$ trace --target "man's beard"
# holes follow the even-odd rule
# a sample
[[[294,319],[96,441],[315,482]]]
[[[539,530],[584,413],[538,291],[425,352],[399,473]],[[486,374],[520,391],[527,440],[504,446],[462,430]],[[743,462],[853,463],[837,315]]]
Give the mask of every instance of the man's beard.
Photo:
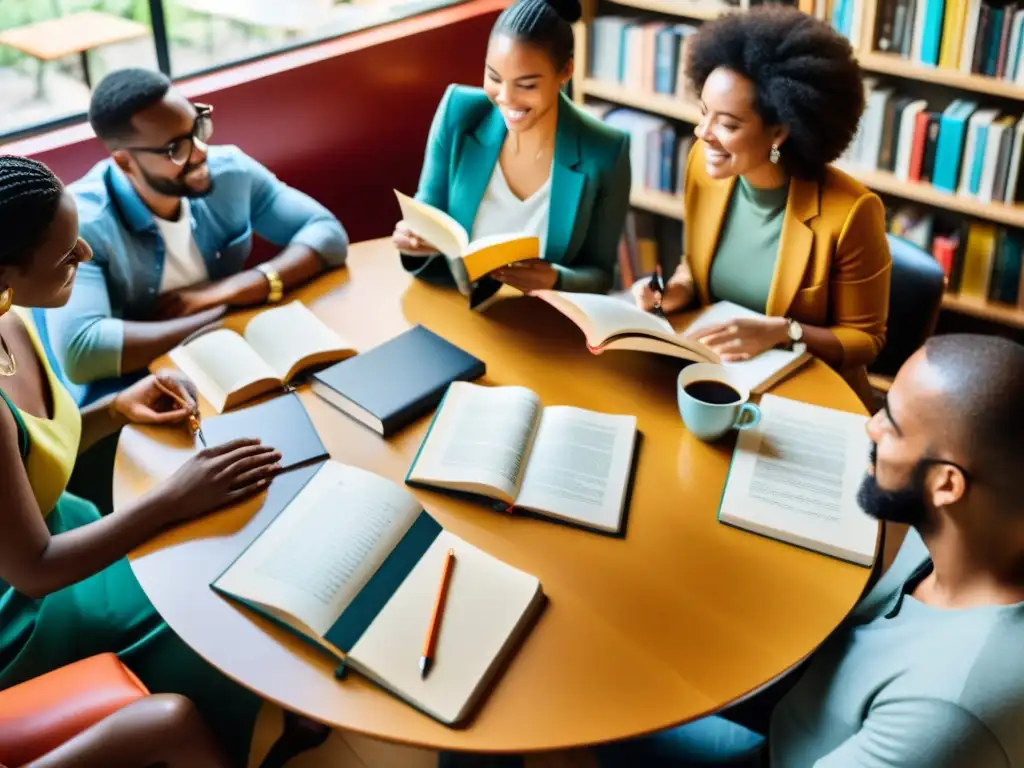
[[[866,474],[857,495],[858,502],[865,513],[879,520],[909,525],[920,531],[928,527],[931,519],[925,499],[925,478],[928,462],[920,460],[912,470],[911,476],[904,487],[894,490],[885,490],[879,487],[875,474]],[[873,445],[871,452],[871,463],[877,473],[877,446]]]
[[[209,195],[213,190],[213,180],[211,175],[207,188],[198,190],[188,185],[184,178],[189,173],[203,164],[185,166],[177,178],[171,179],[153,176],[140,166],[139,170],[150,188],[157,193],[170,197],[200,198]]]

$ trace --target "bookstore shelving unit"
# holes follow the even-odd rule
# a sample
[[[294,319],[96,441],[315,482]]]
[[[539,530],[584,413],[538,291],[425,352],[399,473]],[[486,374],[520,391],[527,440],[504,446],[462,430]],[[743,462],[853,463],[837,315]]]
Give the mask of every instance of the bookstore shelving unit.
[[[944,68],[922,66],[889,53],[873,50],[873,37],[878,0],[866,0],[861,6],[860,35],[853,42],[859,62],[866,73],[877,73],[904,80],[1021,102],[1024,112],[1024,86],[996,78]],[[580,104],[595,100],[628,107],[688,124],[699,121],[700,109],[695,102],[677,96],[649,93],[592,78],[588,71],[588,28],[598,13],[599,0],[582,0],[583,16],[576,30],[576,71],[573,84],[573,97]],[[877,192],[921,204],[1015,228],[1024,228],[1024,204],[989,203],[948,193],[923,182],[905,181],[886,171],[843,168],[849,173]],[[601,0],[610,13],[627,15],[631,8],[640,16],[675,18],[687,23],[711,19],[727,12],[743,12],[738,8],[711,0]],[[1024,308],[948,294],[943,299],[943,309],[1024,330]],[[631,193],[631,203],[635,208],[681,221],[684,207],[680,196],[648,189],[637,189]],[[798,5],[803,12],[813,13],[816,0],[799,0]]]

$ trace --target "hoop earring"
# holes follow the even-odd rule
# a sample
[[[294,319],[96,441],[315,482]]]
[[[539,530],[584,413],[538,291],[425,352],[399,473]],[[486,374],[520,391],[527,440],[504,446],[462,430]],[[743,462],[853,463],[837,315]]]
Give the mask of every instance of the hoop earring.
[[[13,289],[9,287],[0,293],[0,316],[8,312],[13,304]]]
[[[779,148],[777,144],[773,144],[771,148],[770,153],[769,159],[772,164],[778,164],[780,160],[780,152]]]
[[[16,360],[13,354],[9,349],[5,340],[0,335],[0,376],[7,377],[13,376],[17,371],[17,365]],[[4,315],[11,307],[13,303],[13,290],[9,287],[0,293],[0,316]]]

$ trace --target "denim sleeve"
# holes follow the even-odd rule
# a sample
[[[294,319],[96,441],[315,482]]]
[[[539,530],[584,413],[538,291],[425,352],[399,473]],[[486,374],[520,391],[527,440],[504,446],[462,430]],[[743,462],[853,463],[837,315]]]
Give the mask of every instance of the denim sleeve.
[[[306,194],[283,183],[266,168],[240,151],[237,157],[251,181],[251,212],[253,229],[261,236],[279,245],[294,244],[305,245],[317,252],[328,266],[335,267],[343,265],[347,259],[348,236],[338,219],[322,205]]]
[[[70,300],[65,306],[46,313],[47,328],[55,354],[66,375],[72,382],[83,384],[120,375],[124,333],[122,320],[112,317],[111,306],[104,270],[94,262],[79,264]]]

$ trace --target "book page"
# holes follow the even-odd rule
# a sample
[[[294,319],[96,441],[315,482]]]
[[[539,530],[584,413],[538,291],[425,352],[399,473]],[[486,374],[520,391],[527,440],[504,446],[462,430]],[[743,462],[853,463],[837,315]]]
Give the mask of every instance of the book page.
[[[328,361],[323,358],[340,358],[355,350],[340,335],[329,327],[300,301],[293,301],[287,304],[261,312],[248,323],[244,335],[249,344],[266,362],[282,382],[286,383],[296,368],[306,361],[310,364]]]
[[[609,415],[566,406],[548,406],[543,411],[516,505],[608,532],[617,532],[620,527],[637,433],[635,416]]]
[[[865,432],[867,417],[766,395],[761,400],[762,419],[757,427],[740,433],[719,511],[721,521],[869,566],[873,558],[878,528],[877,523],[861,510],[855,498],[868,466],[870,441]]]
[[[176,348],[170,352],[171,359],[196,386],[218,411],[222,411],[228,397],[234,392],[261,380],[280,378],[266,361],[237,333],[228,329],[218,329],[202,335],[187,344]]]
[[[318,637],[323,636],[350,602],[355,597],[420,514],[422,507],[415,498],[388,480],[358,468],[328,461],[258,538],[215,582],[218,588],[249,601],[266,605],[295,619]]]
[[[543,594],[538,579],[507,564],[446,531],[442,531],[348,654],[349,663],[356,669],[443,722],[452,724],[461,720],[485,692],[521,633],[528,631]],[[424,678],[420,676],[418,662],[430,621],[447,549],[454,549],[454,562],[430,673]]]
[[[542,407],[536,394],[523,387],[487,387],[464,382],[456,382],[451,385],[409,476],[410,480],[442,485],[449,488],[479,492],[490,490],[500,492],[500,498],[510,501],[516,497],[521,481],[525,463]]]
[[[395,192],[401,209],[404,222],[414,233],[450,258],[462,258],[469,243],[468,234],[458,222],[444,211],[396,191]]]
[[[760,391],[769,387],[810,359],[810,355],[803,351],[780,349],[769,349],[749,360],[722,364],[737,372],[745,386],[752,391]],[[765,316],[740,305],[726,301],[719,301],[706,309],[682,332],[685,334],[724,323],[734,319],[749,318],[764,318]]]

